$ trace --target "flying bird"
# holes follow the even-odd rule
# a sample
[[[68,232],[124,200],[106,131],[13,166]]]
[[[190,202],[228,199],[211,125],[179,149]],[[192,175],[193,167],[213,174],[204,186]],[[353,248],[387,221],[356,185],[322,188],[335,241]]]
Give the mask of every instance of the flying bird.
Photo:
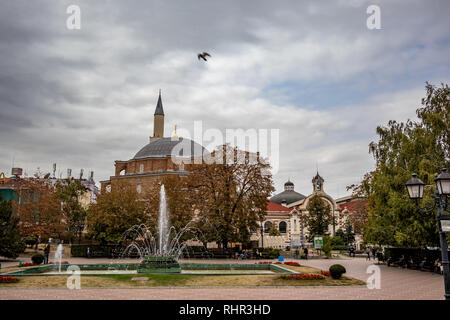
[[[198,60],[203,59],[205,61],[207,61],[206,57],[211,57],[211,55],[206,52],[202,52],[204,53],[199,53],[198,56]]]

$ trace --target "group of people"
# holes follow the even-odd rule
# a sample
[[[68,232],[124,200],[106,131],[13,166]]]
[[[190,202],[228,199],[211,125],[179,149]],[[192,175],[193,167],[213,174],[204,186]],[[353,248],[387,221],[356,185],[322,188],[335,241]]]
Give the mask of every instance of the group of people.
[[[372,257],[374,261],[377,257],[378,260],[382,259],[380,258],[382,253],[379,251],[374,247],[373,246],[371,250],[369,247],[366,247],[365,252],[367,256],[366,257],[366,261],[368,260],[370,261]]]
[[[427,257],[424,257],[418,264],[414,263],[414,261],[412,257],[406,258],[405,255],[401,255],[400,258],[394,263],[400,268],[406,267],[409,268],[414,267],[420,269],[418,270],[423,270],[427,269],[433,272],[440,273],[444,272],[443,271],[442,264],[439,258],[433,261],[429,261]]]
[[[243,250],[239,253],[235,253],[237,254],[237,258],[240,259],[249,259],[249,255],[247,250],[245,249]]]

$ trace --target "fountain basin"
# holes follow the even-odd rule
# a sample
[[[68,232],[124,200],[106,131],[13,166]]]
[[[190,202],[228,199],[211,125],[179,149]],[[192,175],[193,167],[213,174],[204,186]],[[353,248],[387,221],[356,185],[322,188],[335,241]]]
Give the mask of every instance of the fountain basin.
[[[278,265],[272,264],[210,264],[188,263],[179,263],[180,272],[169,272],[175,276],[179,274],[204,275],[267,275],[281,273],[291,274],[295,272]],[[140,265],[138,262],[133,264],[107,264],[77,265],[80,269],[80,275],[99,275],[148,273],[146,274],[165,274],[169,273],[155,268],[142,272],[138,272]],[[6,273],[1,275],[16,276],[57,275],[68,275],[73,273],[66,270],[71,264],[61,264],[61,272],[58,271],[59,265],[48,265],[33,267],[17,271]]]
[[[146,256],[143,260],[139,265],[137,269],[137,273],[181,273],[181,268],[175,257],[171,256]]]

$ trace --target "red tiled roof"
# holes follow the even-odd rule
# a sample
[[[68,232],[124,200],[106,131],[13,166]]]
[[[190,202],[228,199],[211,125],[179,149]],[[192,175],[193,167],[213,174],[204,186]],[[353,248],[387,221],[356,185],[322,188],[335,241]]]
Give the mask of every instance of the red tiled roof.
[[[367,206],[367,200],[356,200],[352,201],[340,204],[339,207],[341,210],[345,210],[346,209],[351,212],[355,212],[361,210],[363,206],[364,207]]]
[[[267,208],[266,212],[278,212],[282,211],[285,212],[289,212],[293,209],[285,207],[281,205],[271,201],[268,201]]]

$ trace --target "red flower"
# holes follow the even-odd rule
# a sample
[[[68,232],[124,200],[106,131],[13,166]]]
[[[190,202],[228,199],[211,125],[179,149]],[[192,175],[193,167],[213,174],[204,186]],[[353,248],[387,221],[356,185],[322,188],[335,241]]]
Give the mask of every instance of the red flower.
[[[287,275],[283,275],[282,278],[288,280],[322,280],[326,278],[322,275],[309,273],[303,273],[301,274],[295,274]]]
[[[300,264],[296,262],[285,262],[284,264],[292,266],[300,266]]]
[[[325,276],[330,276],[330,272],[328,271],[321,270],[321,274]]]
[[[0,283],[13,283],[18,281],[18,279],[17,278],[7,277],[0,277]]]
[[[32,266],[36,265],[36,263],[32,262],[30,263],[22,263],[21,267],[25,267]]]

